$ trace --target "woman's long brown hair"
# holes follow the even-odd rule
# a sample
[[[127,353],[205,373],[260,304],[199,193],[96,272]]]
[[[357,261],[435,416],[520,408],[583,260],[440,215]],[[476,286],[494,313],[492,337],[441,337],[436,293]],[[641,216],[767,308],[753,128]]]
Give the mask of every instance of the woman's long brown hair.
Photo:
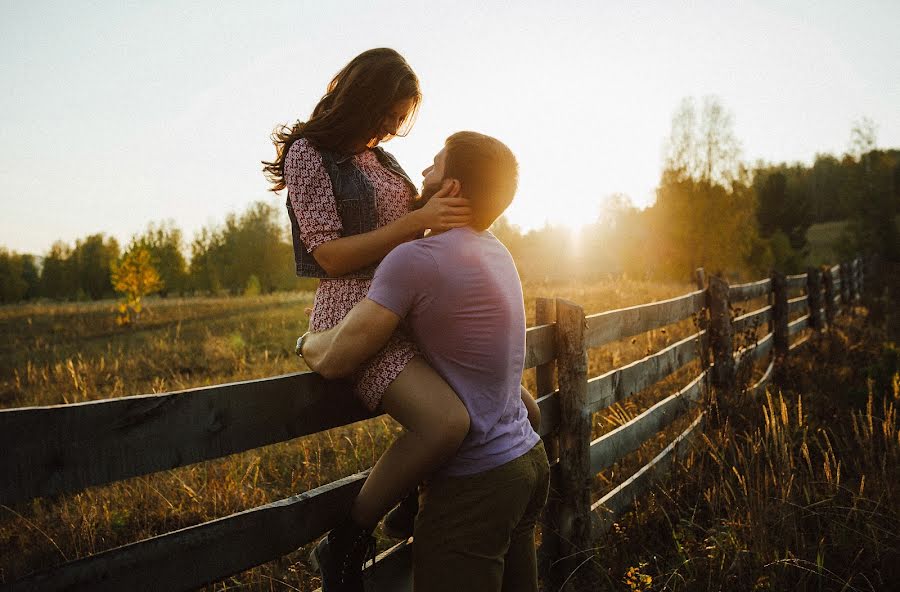
[[[305,138],[316,147],[338,152],[350,152],[355,145],[373,140],[378,136],[383,119],[398,101],[413,99],[413,108],[396,135],[404,135],[412,125],[421,97],[418,79],[404,58],[392,48],[378,48],[363,52],[350,61],[331,81],[324,96],[320,99],[308,121],[277,127],[271,136],[276,149],[276,158],[271,162],[263,161],[265,177],[272,183],[271,191],[278,191],[285,188],[284,161],[292,144],[299,138]]]

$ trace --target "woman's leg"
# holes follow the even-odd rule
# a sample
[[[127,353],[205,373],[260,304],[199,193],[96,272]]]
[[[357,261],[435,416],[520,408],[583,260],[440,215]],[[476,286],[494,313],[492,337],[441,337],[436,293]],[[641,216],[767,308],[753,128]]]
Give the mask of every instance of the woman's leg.
[[[466,408],[452,389],[422,358],[417,356],[411,360],[386,390],[381,402],[383,410],[406,428],[378,460],[364,484],[352,507],[351,513],[352,521],[363,528],[374,528],[391,507],[456,452],[469,430],[469,418]]]

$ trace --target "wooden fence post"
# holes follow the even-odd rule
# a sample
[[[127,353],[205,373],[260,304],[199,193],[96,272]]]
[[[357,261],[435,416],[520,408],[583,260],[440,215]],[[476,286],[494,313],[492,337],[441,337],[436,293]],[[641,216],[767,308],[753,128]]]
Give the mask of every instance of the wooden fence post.
[[[551,471],[550,489],[547,503],[542,515],[541,544],[539,551],[539,568],[543,576],[549,579],[552,575],[551,567],[560,557],[560,549],[559,536],[560,532],[559,519],[561,497],[559,478],[559,472],[556,468]],[[536,398],[552,393],[555,389],[555,360],[536,367]],[[537,326],[556,322],[556,300],[549,298],[537,298],[535,302],[535,320]],[[548,458],[552,462],[559,457],[559,433],[556,429],[552,434],[546,435],[543,439]],[[559,588],[560,580],[555,587]]]
[[[850,309],[851,301],[850,295],[851,293],[850,286],[850,274],[849,263],[845,262],[841,262],[839,265],[839,274],[841,285],[840,284],[841,304],[842,308]]]
[[[824,327],[821,311],[822,304],[821,283],[821,274],[819,270],[814,267],[807,267],[807,292],[809,313],[810,317],[809,321],[810,327],[820,332]]]
[[[733,330],[731,318],[729,295],[729,286],[726,280],[715,275],[709,278],[709,285],[707,293],[710,317],[709,331],[710,345],[712,349],[714,364],[712,375],[712,383],[718,389],[730,392],[734,390],[736,382],[735,362],[733,356]]]
[[[866,260],[862,257],[858,257],[859,264],[858,265],[858,293],[861,298],[865,291],[865,276]]]
[[[708,330],[709,326],[708,303],[708,292],[705,296],[705,302],[704,307],[698,314],[698,327],[700,331]],[[708,347],[708,340],[699,339],[701,369],[707,368],[709,364]],[[697,290],[706,290],[706,278],[704,268],[700,267],[695,270],[694,277],[696,284]]]
[[[552,579],[561,582],[574,571],[584,559],[592,546],[591,532],[592,528],[590,490],[592,479],[590,468],[591,415],[587,405],[587,354],[584,341],[585,317],[583,309],[569,300],[556,299],[557,321],[557,368],[560,401],[559,456],[559,482],[562,499],[559,508],[560,558],[554,567]]]
[[[834,297],[835,293],[834,288],[834,282],[830,267],[826,266],[823,270],[825,290],[825,306],[826,318],[829,330],[830,330],[833,325],[836,312],[835,308]]]
[[[785,385],[787,375],[786,365],[789,348],[788,323],[789,313],[788,309],[787,286],[785,275],[778,271],[773,271],[771,278],[773,291],[773,308],[772,313],[773,321],[774,377],[774,382],[780,386]]]

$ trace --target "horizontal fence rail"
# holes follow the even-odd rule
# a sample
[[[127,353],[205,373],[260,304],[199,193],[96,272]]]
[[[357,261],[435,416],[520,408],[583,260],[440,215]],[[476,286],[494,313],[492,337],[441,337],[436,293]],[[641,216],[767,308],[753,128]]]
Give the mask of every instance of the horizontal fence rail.
[[[599,346],[689,318],[702,309],[705,304],[704,292],[699,290],[683,296],[662,301],[595,314],[586,317],[585,347],[590,350]]]
[[[807,273],[791,275],[786,276],[786,284],[789,289],[806,289],[807,285]]]
[[[588,411],[595,412],[607,407],[663,379],[685,365],[699,357],[699,349],[705,340],[705,332],[701,332],[683,339],[656,353],[588,381]]]
[[[593,477],[651,441],[678,418],[701,408],[690,424],[657,455],[609,493],[584,505],[548,505],[562,513],[576,511],[585,515],[545,516],[542,552],[550,553],[548,583],[572,566],[562,554],[557,525],[586,520],[590,537],[599,537],[688,449],[690,440],[703,429],[703,402],[712,389],[740,387],[722,377],[726,362],[735,364],[732,373],[760,361],[767,364],[760,378],[744,391],[754,397],[779,380],[785,356],[811,340],[807,329],[821,330],[860,296],[864,270],[860,258],[846,264],[725,287],[725,304],[767,297],[770,303],[732,319],[730,314],[710,315],[712,297],[698,269],[698,290],[672,299],[584,316],[578,306],[556,299],[554,306],[566,311],[565,321],[556,322],[545,302],[537,325],[526,331],[525,368],[537,368],[541,435],[548,445],[555,480],[564,475],[570,487]],[[42,496],[74,492],[93,486],[197,463],[373,418],[347,392],[347,384],[307,372],[166,393],[54,406],[0,410],[0,503],[11,504]],[[366,477],[365,471],[289,498],[117,548],[29,575],[8,585],[8,590],[141,590],[148,589],[193,590],[286,554],[324,534],[344,516]],[[642,358],[593,378],[586,375],[586,351],[695,317],[701,330]],[[699,375],[629,421],[590,442],[590,415],[664,380],[694,361],[700,361]],[[377,590],[409,590],[411,546],[403,542],[378,557],[373,584]],[[559,441],[573,442],[569,429],[588,435],[578,443],[579,454],[553,452]],[[751,330],[753,342],[739,347],[734,337]],[[579,391],[584,403],[573,408],[570,398]],[[788,290],[803,290],[808,293],[788,299]],[[755,337],[756,328],[771,328],[762,338]],[[553,386],[554,365],[560,387]],[[713,349],[713,365],[705,357]]]
[[[704,418],[702,413],[660,453],[624,482],[605,495],[591,506],[593,517],[592,523],[594,536],[599,537],[606,533],[615,521],[619,519],[638,497],[644,494],[649,488],[654,480],[659,478],[662,472],[668,469],[674,461],[677,455],[682,455],[688,451],[687,445],[692,437],[698,432]]]
[[[755,329],[770,321],[772,317],[772,305],[767,306],[740,316],[732,322],[735,334],[740,333],[748,329]]]
[[[735,285],[729,287],[729,298],[733,301],[740,301],[753,299],[761,297],[770,293],[772,288],[771,278],[758,281]]]
[[[72,591],[167,590],[192,590],[284,555],[317,538],[327,531],[343,517],[365,480],[365,474],[358,474],[336,481],[302,494],[222,518],[141,541],[68,563],[57,569],[29,576],[13,584],[10,590]]]
[[[637,448],[700,400],[708,388],[708,378],[705,371],[681,390],[661,401],[627,423],[594,440],[590,445],[591,471],[595,475]]]
[[[191,389],[172,393],[136,396],[63,405],[0,410],[0,448],[6,452],[0,457],[0,502],[6,504],[39,496],[79,491],[85,488],[220,457],[322,431],[371,417],[353,398],[345,396],[346,386],[339,382],[329,382],[312,373],[298,373],[270,378]]]

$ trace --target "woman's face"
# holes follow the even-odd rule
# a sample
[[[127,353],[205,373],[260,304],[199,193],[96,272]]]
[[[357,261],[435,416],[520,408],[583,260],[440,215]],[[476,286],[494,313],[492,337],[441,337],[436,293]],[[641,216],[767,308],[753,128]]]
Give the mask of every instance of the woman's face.
[[[369,147],[373,147],[385,139],[395,135],[398,131],[415,106],[415,100],[412,98],[398,101],[392,105],[388,112],[381,121],[377,137],[372,140]]]

